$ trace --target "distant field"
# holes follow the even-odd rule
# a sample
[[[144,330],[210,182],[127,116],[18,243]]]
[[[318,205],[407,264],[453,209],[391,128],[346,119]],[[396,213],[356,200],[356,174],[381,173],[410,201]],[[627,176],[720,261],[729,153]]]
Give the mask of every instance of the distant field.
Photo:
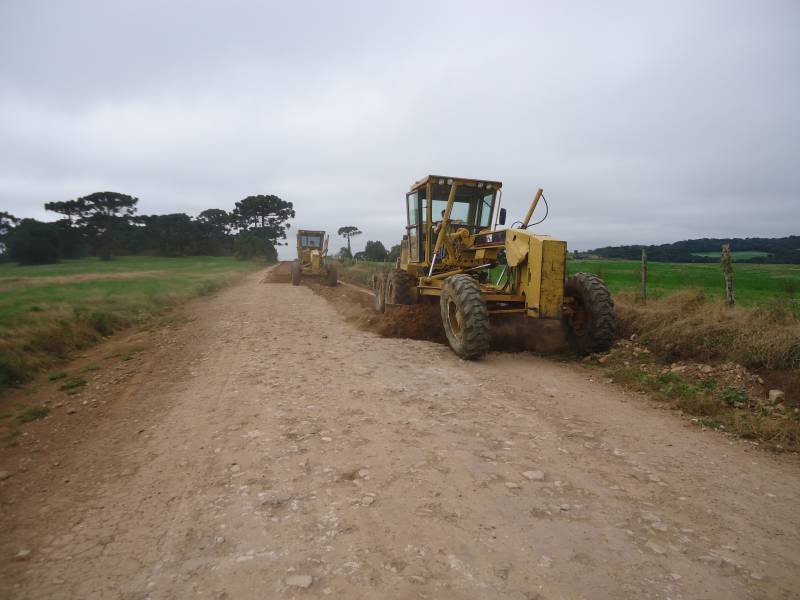
[[[737,302],[744,305],[754,305],[774,299],[791,299],[797,305],[800,300],[800,265],[758,264],[737,264],[734,269],[734,285]],[[648,266],[649,276],[649,294],[651,298],[658,298],[683,289],[702,289],[711,297],[724,298],[723,278],[720,265],[715,263],[670,263],[650,262]],[[640,261],[610,260],[593,260],[568,260],[567,267],[568,274],[584,271],[597,274],[605,280],[613,293],[638,290],[640,286]],[[345,280],[370,286],[372,272],[393,268],[393,263],[367,262],[358,262],[340,267],[340,272]]]
[[[734,268],[734,286],[737,302],[746,305],[752,305],[775,299],[791,299],[796,303],[800,297],[800,265],[760,264],[737,264]],[[649,295],[655,299],[676,291],[689,288],[702,289],[711,297],[724,298],[724,284],[720,265],[715,263],[671,263],[649,262],[648,267]],[[640,261],[608,260],[569,260],[567,265],[569,274],[584,271],[595,273],[604,279],[612,291],[637,290],[640,285]]]
[[[391,269],[395,266],[394,262],[352,261],[338,263],[338,268],[339,278],[348,282],[368,287],[372,287],[372,274],[377,272]]]
[[[770,256],[771,253],[759,251],[732,251],[731,256],[733,261],[739,261],[748,260],[753,258]],[[712,258],[720,259],[721,255],[721,252],[716,251],[714,252],[692,253],[693,256]]]
[[[207,293],[238,278],[261,265],[226,257],[161,258],[153,257],[120,257],[111,261],[92,259],[70,260],[53,265],[22,267],[11,264],[0,264],[0,388],[13,382],[26,379],[34,369],[47,364],[75,349],[89,345],[100,336],[109,334],[122,327],[146,322],[166,309],[189,298]]]

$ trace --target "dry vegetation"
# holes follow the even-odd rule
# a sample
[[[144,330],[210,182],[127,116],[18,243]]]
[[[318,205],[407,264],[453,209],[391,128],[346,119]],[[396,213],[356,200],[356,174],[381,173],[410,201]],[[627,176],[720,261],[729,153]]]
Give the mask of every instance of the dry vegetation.
[[[614,380],[636,390],[644,391],[695,418],[701,425],[734,434],[778,450],[800,451],[800,322],[788,305],[777,301],[752,308],[731,308],[696,291],[684,291],[644,305],[631,295],[620,294],[617,298],[621,340],[609,355],[601,358]],[[779,389],[785,394],[778,402],[769,402],[769,389]]]
[[[643,393],[683,413],[700,425],[751,440],[770,449],[796,451],[800,450],[800,409],[788,394],[778,402],[771,402],[766,392],[770,386],[762,376],[734,363],[728,362],[714,364],[700,363],[689,360],[667,363],[637,341],[621,340],[609,354],[592,357],[614,382]]]
[[[776,300],[751,308],[729,308],[720,301],[710,299],[701,291],[684,291],[675,293],[662,300],[642,304],[629,294],[620,294],[615,299],[619,317],[621,336],[639,335],[643,343],[667,360],[687,358],[703,361],[731,361],[752,369],[787,370],[800,370],[800,320],[795,316],[788,303]]]
[[[65,261],[53,266],[21,267],[2,265],[0,271],[0,389],[27,381],[41,369],[49,367],[67,358],[73,351],[88,347],[100,339],[126,327],[147,324],[162,316],[171,308],[193,297],[210,293],[258,267],[258,264],[225,257],[162,258],[140,257],[121,257],[114,261],[104,262],[88,259]]]

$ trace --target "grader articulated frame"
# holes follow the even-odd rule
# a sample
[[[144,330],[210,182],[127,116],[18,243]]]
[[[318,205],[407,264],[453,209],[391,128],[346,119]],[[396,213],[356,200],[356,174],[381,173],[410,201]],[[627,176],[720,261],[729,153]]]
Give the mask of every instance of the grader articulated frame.
[[[528,228],[544,190],[538,190],[525,217],[508,228],[497,229],[505,224],[506,210],[500,207],[502,182],[429,175],[414,184],[406,195],[407,226],[396,268],[375,279],[375,309],[383,313],[387,304],[408,304],[438,300],[445,333],[454,352],[464,359],[478,358],[488,350],[491,337],[490,319],[511,317],[562,320],[570,347],[578,353],[588,353],[607,350],[613,344],[616,321],[613,302],[605,283],[593,273],[579,273],[566,278],[566,242],[544,235],[538,235]]]

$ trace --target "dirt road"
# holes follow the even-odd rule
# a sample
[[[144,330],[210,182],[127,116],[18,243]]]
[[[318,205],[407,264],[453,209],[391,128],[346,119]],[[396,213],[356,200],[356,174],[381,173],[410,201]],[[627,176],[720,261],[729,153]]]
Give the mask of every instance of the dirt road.
[[[520,354],[492,354],[476,364],[459,361],[445,345],[381,337],[352,328],[329,302],[306,287],[264,283],[252,278],[190,308],[192,321],[136,339],[146,348],[133,359],[98,373],[85,392],[43,421],[30,424],[19,448],[3,449],[0,466],[9,476],[1,482],[0,597],[7,598],[419,598],[442,599],[671,598],[797,598],[800,581],[800,472],[796,458],[769,454],[695,426],[597,378],[590,369]]]

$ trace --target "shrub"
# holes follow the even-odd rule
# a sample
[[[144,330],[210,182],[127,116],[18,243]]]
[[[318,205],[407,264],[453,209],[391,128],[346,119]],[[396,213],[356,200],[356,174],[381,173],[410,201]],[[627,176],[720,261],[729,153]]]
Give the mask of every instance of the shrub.
[[[92,328],[102,335],[105,336],[111,335],[116,328],[116,320],[112,314],[102,311],[94,311],[89,316],[88,321]]]
[[[277,262],[277,251],[274,245],[262,235],[255,231],[243,231],[238,234],[234,241],[234,252],[237,259],[244,260],[249,260],[258,258],[262,258],[271,263]]]
[[[17,417],[18,423],[25,423],[30,422],[44,418],[50,413],[50,409],[45,406],[34,406],[22,411]]]
[[[747,403],[747,395],[745,391],[741,389],[729,386],[727,386],[720,391],[720,397],[724,402],[730,406],[741,405]]]
[[[60,387],[61,390],[66,392],[71,395],[78,393],[86,384],[87,382],[84,378],[77,376],[73,376],[66,380]]]

